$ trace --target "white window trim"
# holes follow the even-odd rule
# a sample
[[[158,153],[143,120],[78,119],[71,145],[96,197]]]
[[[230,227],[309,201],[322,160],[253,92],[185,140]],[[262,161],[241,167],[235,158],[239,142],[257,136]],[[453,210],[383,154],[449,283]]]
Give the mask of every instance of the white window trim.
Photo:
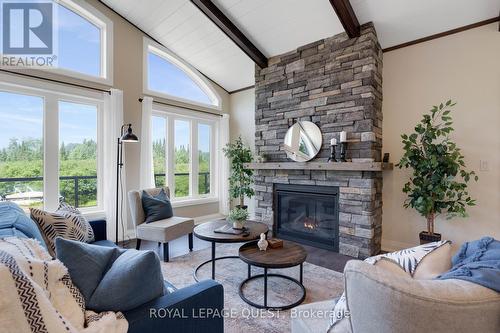
[[[179,102],[196,106],[222,111],[222,100],[217,91],[213,88],[211,83],[200,73],[196,69],[169,50],[157,43],[144,36],[143,41],[143,91],[145,94]],[[213,104],[208,104],[194,101],[154,90],[149,89],[148,78],[148,53],[150,52],[166,60],[176,66],[187,74],[210,99]]]
[[[217,155],[219,143],[219,125],[221,117],[216,115],[211,115],[189,110],[179,107],[166,106],[166,105],[153,104],[153,116],[166,118],[166,164],[166,183],[170,190],[171,194],[173,207],[180,207],[218,202],[220,197],[219,192],[219,172]],[[189,121],[191,130],[190,135],[190,166],[189,197],[175,198],[175,188],[174,173],[169,171],[174,169],[174,149],[168,149],[168,147],[174,147],[174,124],[175,120],[180,120]],[[198,143],[196,139],[198,132],[198,124],[206,124],[211,126],[210,163],[210,194],[193,194],[193,190],[199,188],[194,186],[193,179],[197,178],[193,171],[198,171],[198,158],[197,154],[198,150]],[[193,136],[193,129],[196,129],[196,134]]]
[[[56,2],[77,14],[81,16],[100,29],[101,35],[101,47],[100,62],[101,66],[100,70],[101,74],[100,76],[95,76],[75,71],[70,69],[60,68],[47,68],[33,69],[32,72],[39,72],[43,73],[47,72],[78,79],[113,86],[113,22],[101,12],[86,2],[82,1],[77,2],[70,0],[53,0]]]
[[[104,212],[103,185],[103,158],[104,150],[103,143],[104,137],[103,128],[104,106],[104,93],[71,87],[43,81],[8,74],[0,73],[0,90],[13,93],[40,97],[44,99],[43,130],[44,161],[43,165],[44,208],[48,210],[55,210],[58,206],[59,182],[59,116],[58,101],[66,101],[83,104],[97,105],[97,140],[98,144],[97,159],[97,199],[98,205],[94,207],[83,207],[78,209],[85,215],[91,215]],[[47,112],[47,110],[56,110],[52,111]]]

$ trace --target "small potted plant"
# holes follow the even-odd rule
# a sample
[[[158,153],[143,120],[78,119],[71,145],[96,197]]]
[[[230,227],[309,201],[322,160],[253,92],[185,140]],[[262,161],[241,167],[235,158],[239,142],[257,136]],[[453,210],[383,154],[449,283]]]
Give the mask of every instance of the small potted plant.
[[[427,219],[427,229],[419,234],[421,244],[441,240],[441,235],[434,232],[435,217],[443,213],[448,220],[456,216],[467,217],[466,206],[475,206],[475,201],[469,196],[467,185],[471,179],[479,180],[473,171],[467,171],[465,166],[464,157],[459,149],[448,135],[454,130],[452,126],[451,108],[456,104],[450,100],[437,106],[433,106],[429,114],[424,114],[423,119],[415,128],[415,132],[410,135],[402,134],[402,140],[404,153],[397,166],[401,168],[409,168],[413,170],[413,174],[408,182],[404,186],[402,191],[409,196],[404,204],[405,208],[412,207]]]
[[[234,207],[229,213],[228,220],[232,222],[233,224],[233,228],[236,229],[243,229],[245,223],[248,218],[248,212],[246,209],[238,207]]]
[[[230,197],[233,199],[239,199],[239,203],[237,207],[245,209],[248,207],[244,205],[244,198],[246,197],[250,198],[254,195],[254,191],[251,186],[253,182],[253,170],[246,168],[243,164],[252,162],[252,153],[250,149],[244,145],[240,136],[234,143],[228,143],[223,150],[226,157],[229,158],[231,165],[231,171],[229,179],[229,187]]]

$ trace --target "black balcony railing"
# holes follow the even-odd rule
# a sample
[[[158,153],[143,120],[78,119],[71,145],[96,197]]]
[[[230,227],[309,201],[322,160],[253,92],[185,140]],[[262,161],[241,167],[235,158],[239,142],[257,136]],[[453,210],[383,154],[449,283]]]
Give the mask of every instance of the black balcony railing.
[[[83,207],[94,206],[97,201],[97,176],[59,176],[60,184],[60,196],[67,202],[77,207]],[[43,200],[43,194],[33,197],[34,192],[43,192],[43,177],[17,177],[13,178],[0,178],[0,200],[25,200],[26,201],[33,200],[34,202]],[[210,193],[210,172],[203,172],[199,174],[199,193],[205,194]],[[154,175],[155,186],[164,186],[166,175],[160,173]],[[189,178],[189,173],[176,173],[175,176],[176,181],[181,178]],[[12,195],[16,196],[12,199]]]

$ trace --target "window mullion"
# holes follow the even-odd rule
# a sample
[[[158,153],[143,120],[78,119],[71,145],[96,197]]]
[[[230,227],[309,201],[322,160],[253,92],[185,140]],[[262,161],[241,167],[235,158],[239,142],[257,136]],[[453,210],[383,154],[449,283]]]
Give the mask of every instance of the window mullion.
[[[46,210],[54,210],[58,207],[59,195],[59,121],[58,100],[56,96],[50,95],[45,96],[44,125],[44,135],[43,139],[44,145],[44,205]]]
[[[191,129],[190,142],[191,140],[190,149],[190,188],[189,192],[191,197],[199,197],[199,190],[198,186],[199,178],[199,174],[198,143],[198,121],[193,120],[189,122],[191,125]]]
[[[175,146],[174,137],[174,121],[173,117],[169,116],[170,117],[166,117],[166,142],[165,146],[166,152],[165,151],[166,157],[166,183],[169,188],[170,192],[170,197],[175,199],[175,177],[174,172],[175,174],[174,161],[174,150]]]

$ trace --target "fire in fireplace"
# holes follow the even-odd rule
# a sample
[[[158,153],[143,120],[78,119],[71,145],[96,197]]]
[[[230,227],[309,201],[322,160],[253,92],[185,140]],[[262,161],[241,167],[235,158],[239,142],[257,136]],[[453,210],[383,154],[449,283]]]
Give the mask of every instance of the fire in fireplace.
[[[307,185],[274,184],[274,198],[273,202],[274,208],[274,234],[278,237],[338,252],[338,236],[339,232],[338,221],[338,187]]]

